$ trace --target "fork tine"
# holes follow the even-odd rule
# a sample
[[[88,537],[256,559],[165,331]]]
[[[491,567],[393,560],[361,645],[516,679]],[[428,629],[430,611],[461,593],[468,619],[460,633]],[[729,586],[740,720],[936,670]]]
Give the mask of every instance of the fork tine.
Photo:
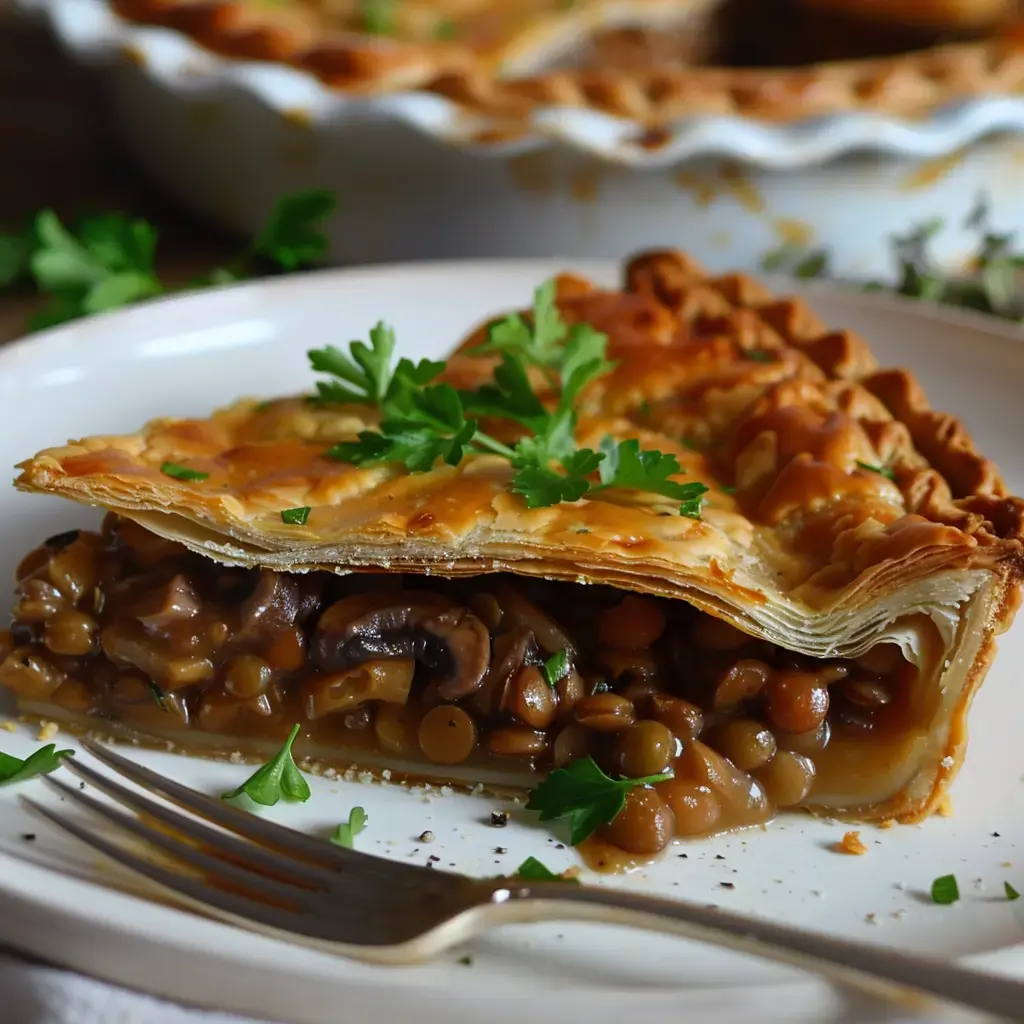
[[[79,824],[62,816],[28,797],[19,796],[23,805],[58,828],[105,855],[123,867],[140,875],[201,908],[214,910],[233,919],[244,926],[253,923],[280,933],[305,936],[330,941],[323,928],[330,923],[309,914],[292,913],[271,905],[210,886],[197,879],[178,874],[134,854]]]
[[[225,861],[162,831],[148,826],[137,818],[129,815],[51,777],[43,776],[44,783],[73,803],[83,807],[125,832],[163,851],[172,857],[207,875],[217,875],[240,886],[251,889],[258,887],[276,900],[294,903],[297,909],[308,909],[306,901],[314,893],[263,875],[257,875],[229,861]],[[174,825],[187,836],[181,823]]]
[[[160,794],[178,806],[254,841],[326,867],[357,869],[361,872],[394,875],[399,872],[421,872],[426,869],[385,859],[371,853],[359,852],[307,836],[205,795],[162,776],[89,739],[84,739],[82,745],[92,756],[137,785]]]
[[[227,853],[236,863],[247,861],[266,871],[279,875],[301,870],[303,880],[294,884],[311,889],[318,887],[304,884],[316,880],[321,890],[327,888],[335,877],[334,873],[304,860],[297,862],[285,854],[263,845],[247,841],[232,833],[213,827],[194,817],[186,817],[137,791],[131,789],[72,758],[63,760],[63,767],[131,810],[161,822],[183,834],[189,839],[198,841],[218,855]],[[78,799],[79,791],[65,786],[48,776],[45,781],[52,782],[74,799]]]

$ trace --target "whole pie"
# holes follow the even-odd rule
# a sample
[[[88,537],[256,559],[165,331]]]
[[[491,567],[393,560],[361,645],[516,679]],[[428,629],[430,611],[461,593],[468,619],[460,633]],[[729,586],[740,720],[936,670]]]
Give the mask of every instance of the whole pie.
[[[856,820],[920,820],[938,807],[965,754],[967,710],[1017,606],[1024,565],[1024,509],[954,417],[932,410],[909,371],[879,368],[862,338],[826,326],[800,301],[775,297],[745,275],[710,276],[679,252],[651,252],[628,262],[621,291],[565,274],[538,289],[532,309],[497,318],[473,332],[445,362],[392,362],[390,332],[378,324],[367,343],[312,351],[313,369],[327,374],[308,395],[238,402],[204,419],[157,419],[130,436],[94,436],[42,451],[22,464],[17,486],[108,510],[101,529],[51,536],[20,563],[11,631],[0,634],[0,684],[15,692],[22,712],[85,730],[223,756],[262,758],[297,729],[296,754],[322,764],[419,778],[529,788],[551,771],[591,759],[609,778],[639,781],[602,837],[635,854],[655,853],[672,838],[764,822],[779,808],[802,807]]]
[[[526,116],[537,104],[595,108],[653,123],[701,114],[738,114],[771,121],[786,121],[858,109],[916,118],[971,96],[1024,90],[1020,0],[109,0],[127,19],[175,27],[209,48],[234,57],[287,63],[308,70],[336,88],[361,94],[428,89],[473,108],[513,119]]]

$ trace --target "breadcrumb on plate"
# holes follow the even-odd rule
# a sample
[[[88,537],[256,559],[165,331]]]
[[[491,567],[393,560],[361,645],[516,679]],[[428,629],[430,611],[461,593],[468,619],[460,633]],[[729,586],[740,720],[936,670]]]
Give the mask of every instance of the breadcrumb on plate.
[[[56,722],[48,721],[40,722],[40,730],[36,739],[40,742],[48,742],[54,739],[59,734],[59,727]]]

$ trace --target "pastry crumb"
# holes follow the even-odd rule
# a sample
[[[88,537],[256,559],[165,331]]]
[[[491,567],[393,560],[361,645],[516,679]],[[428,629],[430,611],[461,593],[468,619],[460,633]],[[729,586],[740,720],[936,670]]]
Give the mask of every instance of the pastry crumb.
[[[15,732],[17,728],[16,723],[9,720],[7,720],[0,723],[0,729],[9,732]]]
[[[434,833],[429,830],[424,830],[418,837],[418,841],[425,843],[433,843],[436,838]]]
[[[864,918],[865,922],[876,926],[880,924],[880,922],[877,917],[875,913],[867,913]]]
[[[953,812],[952,801],[948,795],[944,795],[936,806],[935,811],[936,815],[947,818],[953,816]]]
[[[860,831],[848,831],[844,835],[841,841],[836,842],[832,847],[835,852],[851,855],[863,855],[867,853],[868,849],[866,845],[860,840]]]
[[[895,819],[886,819],[878,824],[878,829],[891,829],[895,824]]]
[[[37,737],[38,742],[48,742],[55,738],[59,732],[59,727],[56,722],[48,721],[44,721],[40,723],[40,730]]]
[[[944,769],[950,769],[954,767],[955,761],[952,756],[947,755],[941,759],[940,764]]]

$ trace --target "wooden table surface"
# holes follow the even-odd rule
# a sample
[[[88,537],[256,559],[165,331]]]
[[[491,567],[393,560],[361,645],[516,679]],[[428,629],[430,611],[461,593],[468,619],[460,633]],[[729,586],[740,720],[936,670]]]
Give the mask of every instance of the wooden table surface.
[[[160,228],[158,261],[161,277],[171,283],[185,280],[221,261],[236,242],[201,224],[163,197],[125,156],[91,76],[64,56],[41,25],[14,15],[7,7],[7,0],[0,0],[0,219],[0,230],[22,227],[39,208],[52,207],[63,217],[72,218],[81,211],[117,210],[145,217]],[[39,305],[39,299],[28,290],[18,293],[0,293],[0,343],[22,335],[27,316]]]

